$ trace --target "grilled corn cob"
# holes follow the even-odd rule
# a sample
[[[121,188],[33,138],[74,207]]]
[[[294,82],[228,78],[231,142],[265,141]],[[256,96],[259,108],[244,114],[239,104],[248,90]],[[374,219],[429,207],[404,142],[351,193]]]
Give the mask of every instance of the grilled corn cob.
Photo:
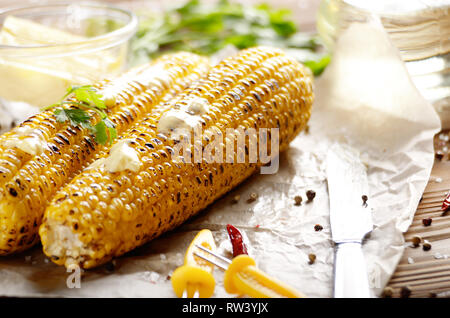
[[[309,118],[313,97],[311,73],[303,66],[276,49],[261,47],[245,50],[213,67],[209,74],[195,83],[164,106],[154,111],[124,134],[115,144],[109,153],[105,151],[102,158],[75,178],[57,194],[47,209],[39,232],[45,253],[57,264],[68,266],[75,263],[85,268],[92,268],[121,255],[179,225],[247,178],[261,166],[262,162],[250,163],[247,151],[244,163],[209,163],[204,157],[200,163],[183,163],[173,150],[183,137],[174,137],[162,128],[164,122],[171,113],[187,108],[191,115],[203,107],[206,111],[197,117],[203,129],[202,147],[206,148],[212,142],[209,136],[219,133],[225,134],[225,128],[279,128],[279,151],[288,147],[289,142],[304,128]],[[122,161],[122,169],[117,169],[113,159],[121,156],[113,150],[121,148],[125,157],[138,159],[131,166]],[[192,145],[190,156],[194,156],[195,149]]]
[[[92,162],[100,152],[108,147],[97,144],[88,131],[62,123],[57,122],[52,110],[48,110],[31,117],[16,128],[0,137],[0,256],[24,250],[39,241],[38,228],[41,222],[45,208],[57,190],[67,183],[84,168]],[[133,70],[113,80],[105,80],[95,86],[104,96],[108,116],[115,125],[118,136],[157,105],[168,100],[181,91],[201,74],[205,73],[210,66],[205,58],[189,53],[178,53],[163,57],[151,63]],[[99,119],[94,116],[93,122]]]

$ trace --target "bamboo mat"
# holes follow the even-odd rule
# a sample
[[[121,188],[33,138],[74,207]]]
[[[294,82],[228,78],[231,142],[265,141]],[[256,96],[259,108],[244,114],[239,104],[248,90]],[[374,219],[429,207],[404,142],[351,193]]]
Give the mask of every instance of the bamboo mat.
[[[422,201],[420,203],[415,214],[413,222],[405,235],[405,240],[410,243],[414,236],[419,236],[424,240],[428,240],[432,247],[430,251],[423,251],[423,243],[418,247],[406,247],[404,254],[397,268],[388,285],[394,292],[393,297],[401,297],[401,292],[407,285],[411,292],[410,297],[450,297],[450,213],[443,214],[441,210],[442,203],[450,187],[450,163],[448,155],[441,160],[436,159],[431,174],[430,180],[424,192]],[[432,222],[430,226],[424,226],[422,220],[425,218],[431,218]],[[440,142],[437,134],[435,145]]]

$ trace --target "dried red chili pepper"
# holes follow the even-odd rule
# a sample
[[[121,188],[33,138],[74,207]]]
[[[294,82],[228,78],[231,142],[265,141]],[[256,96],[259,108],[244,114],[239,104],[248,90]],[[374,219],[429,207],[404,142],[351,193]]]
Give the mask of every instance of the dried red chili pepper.
[[[248,254],[246,245],[243,241],[243,239],[242,235],[238,229],[232,225],[228,224],[227,225],[227,231],[231,241],[233,249],[233,257],[235,257],[242,254]]]
[[[432,223],[432,218],[424,218],[422,221],[423,225],[426,226],[430,226]]]
[[[447,211],[445,210],[449,209],[450,205],[450,190],[449,192],[446,196],[445,200],[443,202],[441,209],[443,211]]]

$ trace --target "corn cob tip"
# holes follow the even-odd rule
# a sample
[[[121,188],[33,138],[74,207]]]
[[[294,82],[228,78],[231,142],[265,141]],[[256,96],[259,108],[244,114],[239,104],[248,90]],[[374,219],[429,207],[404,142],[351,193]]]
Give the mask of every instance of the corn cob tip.
[[[44,248],[44,253],[55,263],[59,265],[63,265],[67,268],[74,264],[82,264],[84,261],[83,255],[88,255],[94,252],[86,248],[77,235],[69,226],[50,220],[50,221],[41,226],[39,231],[42,241],[49,242]]]

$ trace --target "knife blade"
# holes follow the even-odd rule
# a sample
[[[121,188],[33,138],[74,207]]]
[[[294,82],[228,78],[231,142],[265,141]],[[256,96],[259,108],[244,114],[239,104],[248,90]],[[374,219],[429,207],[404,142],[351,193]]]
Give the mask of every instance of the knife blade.
[[[328,188],[330,203],[330,219],[332,238],[336,244],[334,293],[334,297],[370,297],[370,292],[366,265],[361,245],[363,239],[373,228],[371,210],[361,197],[368,194],[369,190],[366,167],[361,161],[357,152],[349,147],[335,144],[328,151],[326,164]]]

